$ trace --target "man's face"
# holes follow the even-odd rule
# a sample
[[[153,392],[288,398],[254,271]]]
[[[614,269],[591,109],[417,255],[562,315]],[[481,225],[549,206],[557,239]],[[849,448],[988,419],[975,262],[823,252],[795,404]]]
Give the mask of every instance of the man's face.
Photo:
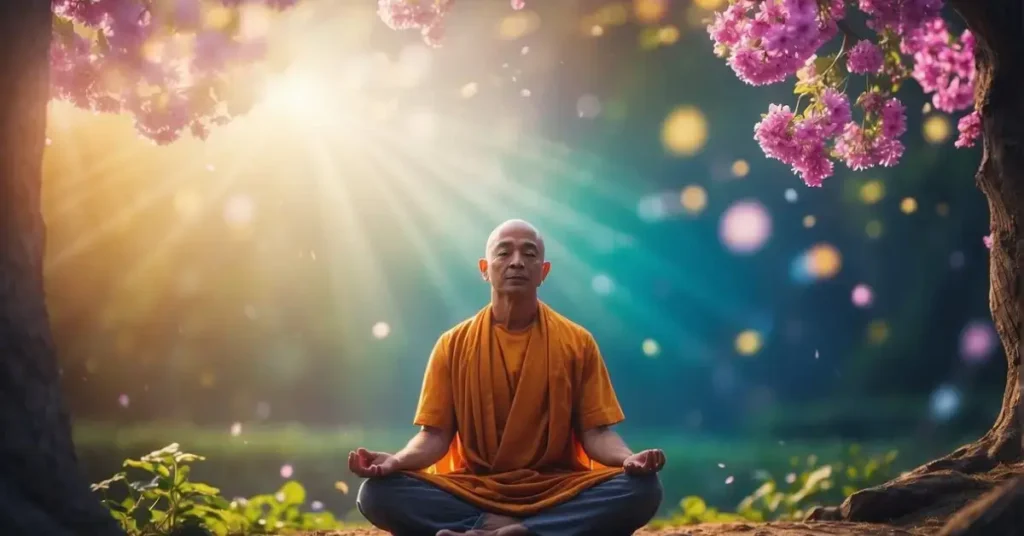
[[[490,283],[495,290],[506,293],[534,292],[544,279],[550,268],[550,264],[544,260],[544,245],[532,228],[518,225],[511,225],[501,229],[489,243],[485,258],[480,261],[481,276]]]

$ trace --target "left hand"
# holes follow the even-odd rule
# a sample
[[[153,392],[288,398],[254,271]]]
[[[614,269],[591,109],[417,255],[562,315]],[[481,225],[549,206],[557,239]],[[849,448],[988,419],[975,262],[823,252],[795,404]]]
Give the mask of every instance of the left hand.
[[[623,461],[623,467],[626,473],[632,475],[644,475],[656,473],[662,469],[666,461],[666,457],[662,450],[658,449],[649,449],[634,454]]]

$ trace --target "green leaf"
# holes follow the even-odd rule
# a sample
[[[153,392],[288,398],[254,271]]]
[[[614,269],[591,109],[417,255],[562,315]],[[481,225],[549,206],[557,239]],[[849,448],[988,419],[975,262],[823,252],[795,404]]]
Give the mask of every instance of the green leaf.
[[[174,455],[174,460],[179,463],[191,463],[197,461],[204,461],[205,457],[198,455],[189,453],[179,452]]]
[[[287,481],[280,489],[278,493],[281,502],[286,505],[299,505],[305,502],[306,494],[304,487],[299,483],[295,481]]]
[[[221,491],[217,488],[204,483],[190,482],[185,482],[179,487],[183,493],[191,493],[204,496],[218,496]]]
[[[152,473],[157,473],[156,464],[148,461],[135,460],[131,459],[126,459],[123,463],[123,467],[126,467],[140,469]]]

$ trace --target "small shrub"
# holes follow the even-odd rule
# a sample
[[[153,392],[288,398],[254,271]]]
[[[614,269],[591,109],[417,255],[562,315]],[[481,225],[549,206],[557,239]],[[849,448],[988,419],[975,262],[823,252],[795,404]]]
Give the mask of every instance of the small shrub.
[[[735,513],[723,513],[707,506],[702,498],[694,496],[684,498],[680,504],[680,510],[668,519],[656,521],[655,526],[740,521],[751,521],[796,520],[801,519],[815,506],[838,502],[859,489],[874,486],[892,478],[892,465],[898,454],[894,450],[881,455],[867,456],[859,445],[852,445],[843,460],[830,464],[819,464],[816,456],[812,455],[803,460],[797,457],[791,458],[792,471],[780,479],[764,471],[758,471],[757,478],[763,482],[758,488],[739,503]]]
[[[279,533],[295,530],[322,530],[339,528],[340,524],[330,512],[304,512],[300,509],[306,499],[305,489],[298,482],[288,481],[274,494],[230,501],[221,496],[219,488],[188,480],[192,463],[205,460],[203,456],[182,452],[176,442],[136,460],[127,458],[122,466],[126,469],[103,481],[92,485],[92,490],[101,494],[103,503],[129,536],[165,536],[191,529],[220,536]],[[145,475],[141,480],[129,481],[128,471]]]

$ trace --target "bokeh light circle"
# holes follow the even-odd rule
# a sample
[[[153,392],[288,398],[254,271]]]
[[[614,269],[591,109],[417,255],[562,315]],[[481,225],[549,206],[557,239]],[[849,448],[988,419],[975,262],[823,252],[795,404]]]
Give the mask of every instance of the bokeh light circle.
[[[863,308],[867,308],[873,303],[873,290],[867,284],[858,284],[853,289],[851,295],[851,300],[856,307]]]
[[[691,106],[683,106],[672,111],[663,123],[661,139],[664,146],[669,153],[679,156],[691,156],[699,152],[705,145],[708,134],[707,122],[700,110]]]
[[[378,339],[383,339],[387,337],[390,333],[390,326],[385,322],[377,322],[372,326],[371,331],[373,336]]]
[[[736,337],[735,344],[735,349],[740,355],[749,356],[756,354],[761,348],[763,344],[761,334],[754,330],[745,330]]]
[[[655,340],[651,339],[645,339],[642,344],[642,350],[645,355],[649,357],[656,357],[660,352],[660,346]]]
[[[692,215],[696,215],[703,211],[707,204],[707,193],[705,189],[698,185],[690,185],[683,188],[680,198],[681,204],[686,212]]]
[[[727,209],[720,220],[719,229],[720,239],[729,250],[736,254],[753,254],[762,248],[771,235],[772,229],[772,224],[770,216],[763,204],[753,200],[743,200],[735,203]]]
[[[962,361],[969,363],[979,363],[987,361],[999,345],[998,337],[991,323],[985,320],[975,320],[968,323],[963,329],[960,334],[959,348]]]

